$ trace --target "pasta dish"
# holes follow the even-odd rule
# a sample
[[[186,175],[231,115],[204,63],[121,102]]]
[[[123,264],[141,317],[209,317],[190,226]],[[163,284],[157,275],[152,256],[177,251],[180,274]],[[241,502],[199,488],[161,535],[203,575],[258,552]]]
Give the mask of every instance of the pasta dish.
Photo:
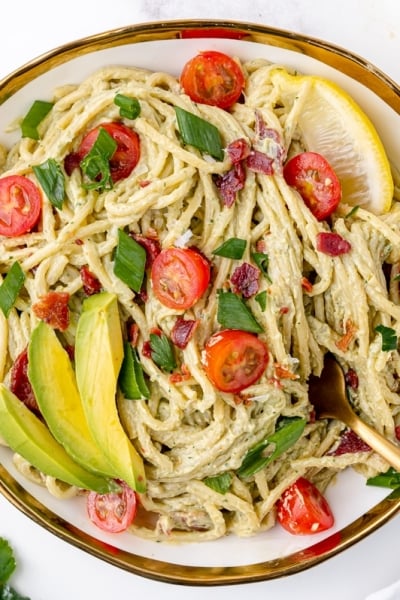
[[[285,491],[303,477],[323,494],[338,472],[352,466],[368,478],[388,469],[388,465],[335,420],[316,420],[308,397],[307,378],[321,372],[325,353],[333,353],[344,369],[351,402],[362,418],[392,441],[400,424],[400,359],[396,344],[400,329],[400,211],[396,184],[391,208],[379,215],[349,199],[343,187],[341,201],[329,216],[318,219],[282,170],[290,158],[309,150],[299,125],[299,113],[311,90],[305,82],[295,94],[285,87],[286,68],[260,59],[239,64],[245,79],[240,98],[227,108],[192,100],[175,75],[113,65],[96,72],[81,83],[60,87],[37,124],[38,135],[24,134],[14,147],[3,150],[0,180],[21,175],[40,190],[40,213],[26,231],[0,235],[0,266],[3,282],[16,263],[25,277],[8,311],[0,311],[0,378],[17,393],[23,370],[20,363],[40,319],[50,323],[74,364],[74,346],[85,299],[103,291],[117,298],[122,334],[141,377],[138,396],[131,398],[120,378],[116,398],[121,424],[144,465],[147,486],[137,492],[140,514],[129,526],[134,534],[159,541],[196,541],[216,539],[230,533],[246,537],[271,528],[277,521],[277,504]],[[41,472],[17,451],[14,457],[17,469],[64,499],[88,492]],[[124,145],[108,152],[110,171],[104,172],[102,150],[84,162],[95,141],[87,133],[105,131],[105,142]],[[129,278],[129,265],[144,259],[138,248],[144,250],[145,261],[136,287]],[[120,105],[133,100],[136,114],[126,114]],[[61,200],[54,190],[61,174],[64,188]],[[11,219],[0,206],[0,224],[10,225]],[[127,165],[126,149],[136,154],[133,166]],[[239,366],[236,361],[239,343],[245,347]],[[202,142],[218,132],[218,144]],[[10,193],[12,203],[22,205],[20,195]],[[124,262],[124,252],[139,251]],[[128,140],[124,127],[134,133]]]

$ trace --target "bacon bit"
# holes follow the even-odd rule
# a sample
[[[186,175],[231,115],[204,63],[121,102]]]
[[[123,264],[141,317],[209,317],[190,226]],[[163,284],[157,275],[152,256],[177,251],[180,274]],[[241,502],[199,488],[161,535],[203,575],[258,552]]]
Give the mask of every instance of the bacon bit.
[[[340,442],[336,449],[328,453],[329,455],[336,456],[349,453],[366,452],[370,452],[371,450],[370,446],[359,437],[353,430],[347,430],[341,435]]]
[[[78,239],[75,240],[75,244],[79,246],[82,246],[84,242],[82,241],[84,240],[82,240],[78,238]]]
[[[347,386],[354,390],[358,390],[359,381],[358,376],[355,370],[350,368],[345,374],[345,381]]]
[[[274,140],[277,144],[281,144],[281,139],[278,131],[274,129],[267,126],[263,117],[260,111],[256,109],[255,114],[255,132],[257,139],[261,140],[266,138],[270,138]]]
[[[245,406],[249,406],[253,404],[253,400],[248,396],[240,394],[236,394],[233,396],[233,400],[236,405],[238,405],[242,404]]]
[[[219,192],[224,205],[229,208],[233,205],[236,199],[236,194],[244,187],[245,177],[246,176],[244,167],[242,162],[234,163],[234,167],[222,175],[214,175],[214,182]]]
[[[259,289],[259,280],[260,272],[258,268],[248,263],[245,262],[235,269],[230,279],[231,283],[233,284],[235,293],[242,293],[244,298],[249,298],[257,293]]]
[[[400,425],[399,425],[395,427],[395,433],[396,439],[400,441]]]
[[[285,379],[296,380],[300,377],[299,376],[293,373],[288,369],[284,367],[280,364],[279,363],[275,363],[274,365],[274,369],[275,375],[278,379]]]
[[[65,349],[71,361],[74,361],[75,357],[75,347],[72,345],[69,344],[65,346]]]
[[[357,328],[349,318],[345,325],[345,333],[335,344],[338,349],[344,352],[346,352],[353,339],[354,339]]]
[[[245,159],[249,156],[250,152],[250,146],[246,139],[240,138],[235,140],[228,145],[226,150],[229,157],[233,164],[239,163],[241,161]]]
[[[180,316],[178,316],[171,331],[171,340],[175,346],[181,349],[185,348],[192,337],[199,323],[197,320],[187,320]]]
[[[284,306],[282,307],[281,307],[279,311],[281,313],[279,314],[285,315],[283,314],[288,314],[290,309],[288,308],[290,307]]]
[[[181,372],[172,373],[169,377],[169,381],[172,383],[180,383],[180,382],[189,380],[191,378],[191,374],[187,365],[183,363],[180,368]]]
[[[312,292],[313,288],[313,285],[306,277],[302,277],[301,281],[301,285],[303,289],[307,292]]]
[[[128,338],[130,345],[134,348],[138,347],[137,346],[139,334],[139,328],[137,324],[138,323],[132,323],[129,328],[128,333]]]
[[[37,415],[41,414],[30,382],[28,376],[28,352],[26,348],[18,355],[11,368],[10,389],[27,408]]]
[[[86,295],[90,296],[99,292],[102,288],[101,284],[97,277],[89,270],[88,266],[85,265],[80,268],[80,274],[83,285],[83,289]]]
[[[274,175],[274,159],[270,157],[266,154],[257,150],[252,150],[246,160],[246,164],[249,169],[255,172],[260,173],[267,175]]]
[[[273,377],[268,379],[268,383],[272,385],[278,389],[282,389],[283,387],[281,380],[275,377]]]
[[[267,248],[267,247],[266,243],[264,239],[259,239],[256,243],[256,251],[260,253],[265,253]]]
[[[333,257],[348,253],[351,249],[351,245],[348,241],[343,238],[338,234],[333,232],[321,232],[317,234],[316,244],[317,250],[323,253]]]
[[[151,181],[149,180],[140,180],[139,182],[139,186],[142,188],[144,188],[148,186],[149,184],[150,186]]]
[[[146,253],[146,268],[151,268],[152,265],[155,259],[161,251],[161,246],[157,235],[156,233],[156,237],[153,236],[134,233],[130,233],[130,236],[139,244],[145,249]]]
[[[69,325],[69,309],[68,304],[70,296],[68,293],[51,291],[40,297],[36,303],[32,305],[32,310],[37,317],[47,323],[52,327],[61,331],[65,331]]]
[[[146,357],[147,358],[152,358],[151,342],[148,340],[143,343],[142,351],[142,355]]]
[[[64,160],[64,167],[65,171],[68,176],[71,176],[74,169],[80,167],[81,157],[78,152],[72,152],[66,156]]]

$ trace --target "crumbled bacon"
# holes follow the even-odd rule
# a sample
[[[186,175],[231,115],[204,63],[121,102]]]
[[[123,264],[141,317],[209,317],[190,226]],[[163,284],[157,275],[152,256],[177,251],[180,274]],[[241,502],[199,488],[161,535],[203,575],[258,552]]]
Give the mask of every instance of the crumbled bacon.
[[[139,327],[137,323],[133,323],[129,326],[128,333],[128,340],[132,347],[136,347],[138,342],[139,334]]]
[[[241,293],[244,298],[249,298],[257,293],[259,289],[259,280],[260,272],[258,268],[248,263],[245,262],[237,267],[234,271],[230,279],[232,284],[233,284],[235,293]]]
[[[25,405],[28,409],[37,414],[40,414],[40,410],[38,405],[30,382],[28,376],[28,353],[26,348],[17,357],[12,366],[10,376],[10,389]]]
[[[345,326],[345,331],[343,335],[336,343],[337,348],[344,352],[348,350],[349,346],[354,338],[357,328],[354,324],[351,319],[347,319]]]
[[[181,349],[185,348],[192,337],[194,332],[198,325],[198,320],[193,320],[185,319],[180,316],[178,316],[171,331],[171,339],[174,345]]]
[[[301,285],[303,289],[307,292],[312,292],[313,288],[313,285],[306,277],[302,277],[301,281]]]
[[[134,233],[130,233],[131,237],[146,250],[146,268],[151,268],[152,265],[155,259],[161,251],[161,246],[158,237],[154,236],[140,234]]]
[[[35,315],[40,319],[44,321],[54,328],[63,331],[67,329],[69,325],[69,310],[68,303],[70,297],[68,293],[51,291],[40,297],[36,303],[32,305],[32,309]]]
[[[371,450],[370,446],[365,442],[353,431],[349,429],[344,432],[341,437],[339,444],[333,451],[329,452],[329,455],[338,456],[344,454],[350,453],[365,452],[370,452]]]
[[[176,372],[171,374],[169,377],[169,381],[172,383],[181,383],[182,381],[186,381],[190,379],[191,375],[191,374],[186,364],[183,363],[180,368],[180,372]]]
[[[246,160],[246,164],[249,169],[255,172],[260,173],[267,175],[274,175],[274,159],[263,152],[253,149],[250,153]]]
[[[279,379],[285,379],[296,380],[300,377],[291,371],[280,364],[279,363],[275,363],[274,365],[274,369],[275,377]]]
[[[353,390],[357,390],[359,383],[358,375],[354,369],[350,368],[345,374],[345,379],[346,385],[352,389]]]
[[[395,427],[395,433],[396,439],[400,441],[400,427],[399,425]]]
[[[100,282],[96,276],[90,271],[87,265],[83,265],[80,270],[80,274],[83,286],[84,293],[88,296],[99,293],[102,287]]]
[[[238,163],[243,160],[249,155],[250,151],[250,147],[247,141],[243,138],[239,138],[230,143],[227,147],[227,153],[232,163],[234,164]]]
[[[317,234],[317,242],[316,246],[318,251],[322,252],[330,256],[335,257],[347,253],[351,250],[351,245],[348,241],[343,238],[338,234],[333,232],[321,232]]]
[[[71,175],[75,168],[79,167],[81,162],[82,158],[79,153],[75,152],[72,152],[66,156],[64,160],[64,167],[65,171],[68,176],[72,176]]]
[[[245,170],[242,162],[235,163],[231,169],[222,175],[214,175],[214,182],[217,188],[218,189],[224,205],[229,208],[234,204],[237,192],[243,189],[245,180]]]

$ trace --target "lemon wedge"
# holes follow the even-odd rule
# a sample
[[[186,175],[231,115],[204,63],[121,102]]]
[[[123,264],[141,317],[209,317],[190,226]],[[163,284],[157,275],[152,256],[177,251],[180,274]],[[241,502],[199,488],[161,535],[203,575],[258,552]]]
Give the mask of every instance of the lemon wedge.
[[[290,110],[286,130],[296,127],[300,134],[302,142],[306,150],[320,153],[326,158],[335,171],[341,183],[343,202],[352,206],[360,206],[378,215],[389,211],[392,203],[394,187],[390,164],[383,145],[373,124],[357,103],[342,89],[332,82],[320,77],[305,75],[293,75],[280,68],[272,70],[271,77],[273,86],[278,89],[281,101]]]

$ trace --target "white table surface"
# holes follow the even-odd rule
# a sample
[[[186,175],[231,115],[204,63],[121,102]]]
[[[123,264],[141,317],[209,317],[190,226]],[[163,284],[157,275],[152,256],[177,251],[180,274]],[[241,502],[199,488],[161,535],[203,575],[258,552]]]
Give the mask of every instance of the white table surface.
[[[250,0],[219,0],[210,2],[189,0],[58,0],[8,0],[3,9],[0,42],[0,78],[29,60],[55,47],[78,38],[127,25],[149,21],[190,18],[241,20],[260,23],[309,35],[341,46],[367,59],[400,83],[400,0]],[[249,594],[252,599],[298,600],[365,600],[368,595],[400,578],[400,515],[356,545],[323,564],[296,575],[262,583],[208,588],[176,586],[144,579],[102,562],[60,540],[32,522],[0,496],[0,537],[8,538],[14,549],[19,564],[11,582],[18,591],[34,600],[105,600],[121,598],[159,598],[163,600],[200,599],[206,594],[210,600],[229,600]]]

